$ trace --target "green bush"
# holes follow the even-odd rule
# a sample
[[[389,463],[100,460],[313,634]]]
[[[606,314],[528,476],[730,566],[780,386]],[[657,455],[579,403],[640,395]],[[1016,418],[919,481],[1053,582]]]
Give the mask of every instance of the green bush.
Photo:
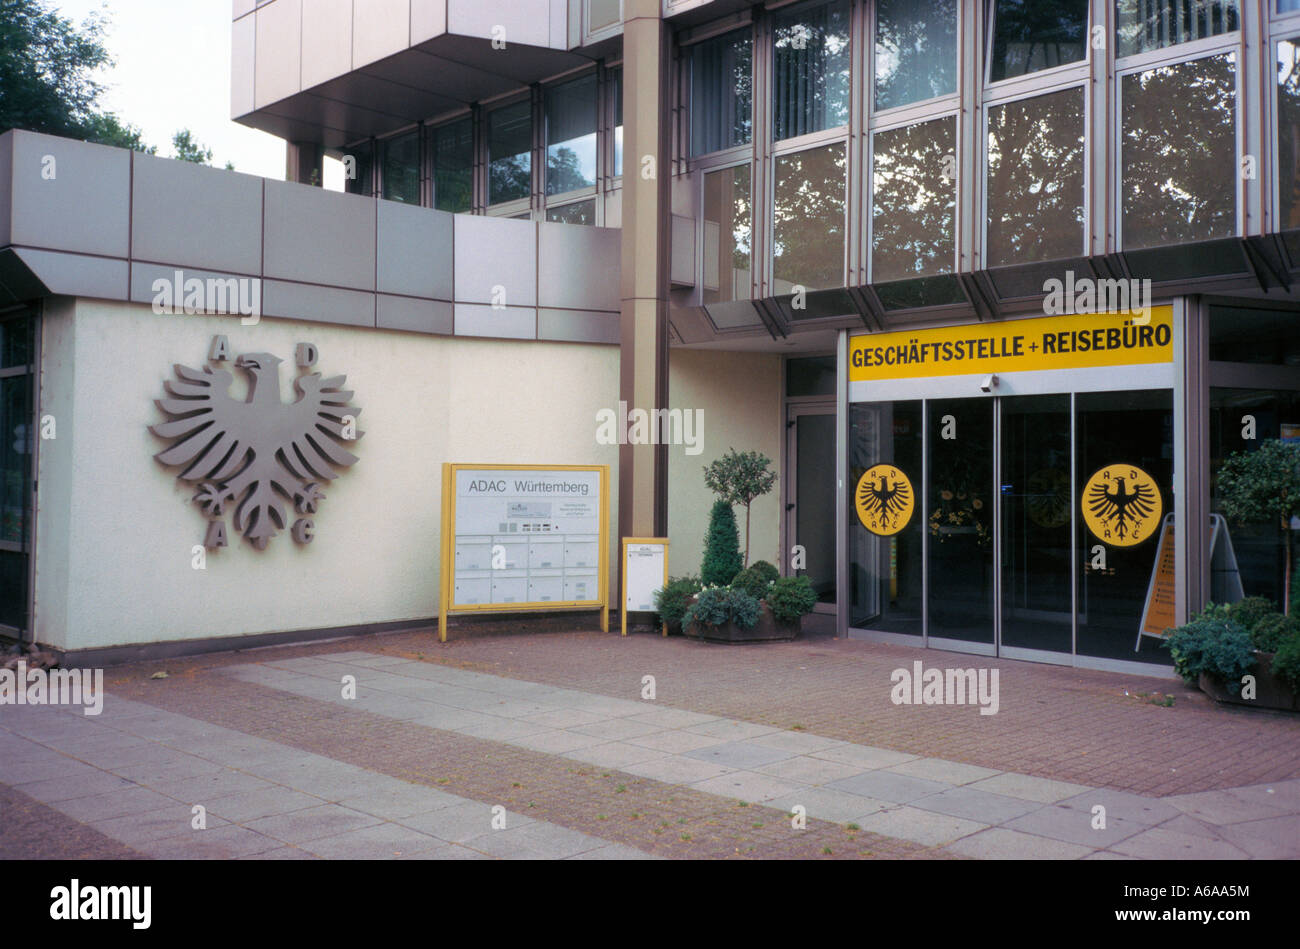
[[[701,570],[701,578],[705,586],[726,586],[732,579],[743,567],[739,546],[739,535],[732,506],[726,501],[719,500],[715,502],[711,511]]]
[[[749,566],[749,570],[758,572],[766,583],[770,583],[780,578],[780,573],[778,569],[770,563],[764,560],[758,560]]]
[[[783,623],[797,622],[801,616],[811,612],[818,600],[817,594],[806,576],[778,578],[768,589],[765,600],[775,619]]]
[[[739,571],[731,581],[730,586],[734,589],[742,590],[758,600],[764,599],[768,591],[768,582],[764,577],[761,571],[757,571],[752,567]]]
[[[1164,644],[1171,652],[1176,670],[1187,683],[1194,684],[1203,672],[1220,680],[1231,694],[1240,694],[1241,677],[1255,667],[1254,645],[1248,632],[1233,620],[1202,614],[1192,621],[1174,630]]]
[[[1300,624],[1295,617],[1287,617],[1280,613],[1272,613],[1260,619],[1249,631],[1256,649],[1262,652],[1276,652],[1290,638],[1295,638],[1300,632]]]
[[[680,626],[691,597],[698,593],[703,588],[699,577],[687,576],[678,578],[671,578],[664,588],[654,593],[654,605],[659,617],[659,621],[675,627]]]
[[[1288,617],[1278,611],[1273,601],[1261,596],[1252,596],[1236,602],[1227,604],[1208,604],[1206,608],[1197,618],[1215,618],[1234,622],[1249,633],[1255,648],[1262,652],[1274,652],[1287,637],[1300,628],[1300,621],[1295,617]]]
[[[1272,673],[1284,682],[1294,691],[1300,692],[1300,632],[1294,632],[1280,643],[1273,658],[1271,669]]]
[[[742,590],[723,587],[705,589],[699,593],[696,602],[687,609],[683,618],[683,625],[695,624],[716,627],[731,622],[742,629],[750,629],[757,624],[761,608],[757,600]]]

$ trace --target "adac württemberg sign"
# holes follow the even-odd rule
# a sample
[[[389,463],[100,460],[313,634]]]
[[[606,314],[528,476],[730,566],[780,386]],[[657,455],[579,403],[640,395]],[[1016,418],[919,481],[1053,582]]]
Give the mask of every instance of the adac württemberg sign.
[[[248,378],[247,396],[241,400],[228,393],[236,376],[226,368],[173,366],[178,379],[163,383],[170,396],[155,403],[171,420],[149,427],[154,434],[172,443],[154,456],[164,465],[182,467],[178,479],[199,484],[193,499],[210,518],[204,542],[205,547],[227,546],[224,513],[231,506],[234,528],[259,550],[288,523],[284,506],[291,502],[297,515],[290,533],[299,544],[310,543],[314,532],[313,516],[324,496],[321,485],[339,476],[334,468],[348,468],[359,459],[342,445],[362,437],[355,424],[361,409],[349,405],[353,393],[343,389],[346,375],[323,378],[319,372],[301,374],[292,381],[298,397],[290,403],[281,400],[279,373],[280,358],[267,352],[239,354],[233,365]],[[230,361],[231,351],[225,335],[214,337],[208,356],[210,364]],[[294,358],[299,369],[311,368],[319,358],[315,345],[299,343]]]
[[[860,335],[850,339],[850,381],[873,381],[938,376],[1086,368],[1173,362],[1171,306],[1151,308],[1148,321],[1143,313],[1101,313],[1058,316],[893,333]]]

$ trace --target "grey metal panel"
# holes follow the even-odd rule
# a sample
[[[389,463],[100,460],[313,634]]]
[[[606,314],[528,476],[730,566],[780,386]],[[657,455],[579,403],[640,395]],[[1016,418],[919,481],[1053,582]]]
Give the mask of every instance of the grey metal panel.
[[[458,35],[492,39],[494,26],[504,26],[509,42],[545,47],[550,44],[549,11],[549,0],[448,0],[447,7],[448,32]]]
[[[377,314],[376,325],[382,329],[391,329],[443,335],[451,335],[453,326],[453,305],[448,302],[415,299],[408,297],[391,296],[382,293],[377,295]]]
[[[197,278],[205,282],[209,280],[250,280],[256,282],[244,291],[244,299],[254,299],[259,313],[261,304],[260,278],[243,276],[237,273],[232,273],[176,267],[164,265],[133,262],[130,274],[130,301],[151,304],[157,295],[154,286],[155,281],[162,279],[170,281],[174,287],[178,282],[182,289],[186,280]],[[237,313],[240,298],[236,296],[232,301],[234,305],[223,312]],[[178,270],[180,274],[179,282],[177,276]]]
[[[0,136],[0,248],[10,244],[10,225],[12,210],[13,172],[13,154],[14,132],[8,132]]]
[[[255,71],[255,44],[256,40],[255,17],[247,16],[232,23],[231,38],[231,118],[238,118],[253,112],[255,107],[254,75]]]
[[[485,216],[456,215],[454,220],[455,238],[455,300],[459,302],[488,304],[502,302],[507,306],[532,306],[536,304],[537,248],[537,226],[532,222]],[[493,297],[496,287],[504,288],[505,300],[495,302]]]
[[[375,295],[371,293],[267,280],[263,281],[263,315],[313,322],[325,322],[370,327],[375,326]]]
[[[232,19],[237,19],[253,11],[255,4],[255,0],[233,0]]]
[[[537,311],[531,308],[515,307],[496,309],[489,306],[457,303],[455,307],[455,335],[521,339],[537,339]]]
[[[255,51],[255,106],[260,108],[293,95],[301,90],[301,30],[302,8],[301,0],[275,0],[275,2],[261,5],[255,14],[256,28]]]
[[[619,344],[621,340],[620,328],[621,318],[618,312],[567,310],[540,308],[537,315],[537,338],[543,340]]]
[[[538,235],[538,302],[540,306],[578,309],[620,311],[621,232],[615,229],[555,223],[540,223]]]
[[[137,155],[134,174],[132,258],[246,274],[260,275],[262,251],[262,178],[220,170],[187,162]]]
[[[127,297],[128,281],[127,261],[17,247],[15,253],[48,290],[52,294],[125,301]]]
[[[446,0],[411,0],[410,27],[410,37],[412,46],[446,33]]]
[[[60,249],[64,251],[124,258],[128,256],[130,169],[130,151],[27,132],[14,132],[11,243]],[[42,175],[43,167],[53,167],[54,178],[46,179]],[[53,158],[53,166],[45,162],[46,156]]]
[[[382,200],[378,202],[377,269],[379,291],[451,301],[453,288],[453,214]]]
[[[267,181],[265,185],[265,237],[264,274],[268,277],[365,290],[375,290],[375,199],[357,195],[341,194],[303,184]]]

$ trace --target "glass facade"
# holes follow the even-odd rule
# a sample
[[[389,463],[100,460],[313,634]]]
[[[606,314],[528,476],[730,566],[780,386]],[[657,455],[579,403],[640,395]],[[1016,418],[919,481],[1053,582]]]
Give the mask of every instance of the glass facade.
[[[778,141],[847,124],[850,98],[850,64],[849,5],[847,0],[835,0],[780,12],[773,20],[773,106],[772,119],[773,139]]]
[[[690,81],[691,155],[700,155],[750,143],[752,134],[752,39],[748,30],[735,32],[694,45],[689,49]]]
[[[487,125],[488,171],[488,204],[494,204],[527,198],[531,195],[532,116],[531,103],[524,101],[488,112]]]
[[[597,86],[595,73],[546,89],[546,194],[552,195],[594,186],[596,181],[597,127]]]
[[[876,5],[874,102],[876,110],[885,110],[955,93],[957,89],[957,0],[880,0]]]
[[[998,0],[993,5],[992,45],[989,60],[989,80],[995,82],[1085,60],[1087,53],[1087,38],[1088,0]]]
[[[777,157],[775,162],[773,278],[776,294],[791,293],[796,285],[811,290],[839,287],[844,285],[845,193],[846,158],[843,144],[835,144]]]
[[[874,151],[872,221],[872,282],[883,282],[951,271],[954,262],[956,194],[955,181],[956,121],[952,118],[944,118],[876,133]]]
[[[552,222],[587,225],[595,225],[595,200],[587,200],[548,208],[546,212],[546,221]]]
[[[440,210],[459,213],[471,210],[473,203],[473,121],[468,118],[430,129],[430,148],[433,164],[433,206]]]
[[[740,165],[705,174],[703,206],[704,249],[703,294],[705,304],[747,299],[751,297],[752,245],[752,200],[750,165]]]
[[[1115,0],[1116,56],[1123,57],[1148,52],[1191,41],[1216,36],[1239,29],[1238,0]]]
[[[32,493],[32,466],[36,416],[34,401],[35,320],[26,311],[0,318],[0,627],[25,631],[27,624],[29,568],[31,555]]]
[[[1300,229],[1300,39],[1290,39],[1276,43],[1277,100],[1278,132],[1277,136],[1278,156],[1277,162],[1279,207],[1278,224],[1280,229]]]

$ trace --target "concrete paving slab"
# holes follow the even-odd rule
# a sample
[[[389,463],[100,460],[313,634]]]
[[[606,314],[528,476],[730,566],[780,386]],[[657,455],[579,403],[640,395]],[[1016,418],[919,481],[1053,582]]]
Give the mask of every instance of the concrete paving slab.
[[[1007,828],[1057,840],[1077,844],[1094,849],[1108,848],[1147,829],[1145,825],[1107,813],[1105,828],[1093,828],[1094,818],[1088,811],[1056,805],[1046,805],[1021,817],[1005,822]]]
[[[1201,821],[1218,825],[1223,825],[1281,816],[1285,813],[1283,807],[1264,802],[1257,797],[1245,798],[1223,791],[1209,791],[1161,798],[1162,803],[1172,806]]]
[[[318,806],[275,815],[245,822],[244,826],[285,843],[297,845],[380,823],[376,817],[334,804],[323,804]]]
[[[908,803],[923,797],[949,789],[948,785],[938,782],[880,771],[871,771],[829,783],[827,787],[895,803]]]
[[[1151,798],[1126,792],[1101,789],[1092,789],[1060,801],[1063,806],[1091,813],[1096,805],[1104,805],[1107,819],[1120,818],[1150,827],[1180,815],[1182,811],[1164,799]]]
[[[1249,856],[1245,851],[1225,841],[1212,839],[1152,827],[1109,848],[1115,852],[1146,859],[1170,860],[1193,859],[1221,859],[1236,860],[1245,859]]]
[[[1004,772],[969,783],[972,788],[1019,798],[1046,804],[1051,804],[1061,802],[1090,790],[1087,786],[1038,777],[1008,772]]]
[[[207,804],[213,800],[240,792],[246,792],[273,787],[271,782],[246,774],[231,770],[222,771],[192,776],[157,778],[139,782],[157,792],[193,804]]]
[[[245,823],[257,819],[318,806],[325,803],[322,799],[293,789],[274,785],[266,788],[240,792],[201,802],[209,813],[237,823]]]
[[[396,820],[463,803],[465,799],[436,789],[417,784],[403,784],[382,790],[375,790],[339,800],[340,805],[386,820]]]
[[[625,742],[612,741],[564,753],[562,757],[585,762],[604,768],[620,769],[630,765],[661,759],[667,757],[667,753]]]
[[[409,854],[434,850],[445,845],[442,841],[409,827],[389,822],[385,822],[347,831],[337,835],[308,841],[301,844],[301,849],[326,859],[372,860],[390,860]]]
[[[672,708],[654,708],[648,711],[629,716],[629,720],[658,726],[662,728],[677,729],[723,721],[719,717]]]
[[[1219,830],[1225,840],[1256,859],[1293,860],[1300,856],[1300,815],[1289,815],[1282,817],[1261,819],[1222,826]]]
[[[398,823],[448,843],[464,843],[487,834],[504,832],[509,829],[525,826],[533,821],[522,815],[507,811],[505,815],[507,825],[500,831],[495,831],[492,826],[494,815],[492,805],[475,801],[467,801],[463,803],[399,819]]]
[[[147,843],[190,833],[192,829],[193,814],[189,806],[180,801],[169,806],[146,812],[91,822],[89,826],[139,851]],[[214,830],[229,823],[222,818],[210,817],[207,822],[208,830]]]
[[[989,825],[997,825],[1026,815],[1043,807],[1040,803],[959,786],[910,801],[912,806],[920,809],[976,821]],[[1080,819],[1080,812],[1068,811],[1070,818]]]
[[[533,735],[511,739],[510,743],[515,746],[549,754],[561,754],[606,743],[607,739],[586,735],[580,735],[564,730],[550,729]]]
[[[532,736],[542,736],[552,734],[559,731],[548,726],[503,718],[499,718],[474,725],[467,726],[456,729],[458,733],[473,737],[482,738],[495,741],[507,742]]]
[[[566,708],[550,709],[524,717],[525,721],[554,728],[566,729],[576,726],[593,724],[604,720],[601,715],[577,709]]]
[[[626,739],[630,743],[674,754],[681,754],[698,749],[717,745],[719,741],[717,737],[697,734],[679,729],[673,729],[647,735]]]
[[[713,737],[723,741],[738,741],[756,738],[772,734],[781,730],[776,728],[752,723],[724,719],[717,721],[689,727],[683,730],[696,734]]]
[[[659,858],[622,844],[613,843],[604,845],[563,859],[569,860],[647,860]]]
[[[573,733],[603,738],[610,740],[624,740],[658,733],[665,730],[659,726],[630,720],[626,718],[617,718],[565,729]]]
[[[833,748],[847,746],[846,742],[821,736],[792,731],[777,731],[772,733],[751,739],[752,743],[756,745],[800,755],[809,755]]]
[[[1081,859],[1096,851],[1092,848],[1059,840],[1054,840],[1000,827],[994,827],[965,837],[947,845],[946,850],[975,859],[1045,859],[1068,860]]]
[[[932,758],[917,758],[910,761],[890,766],[884,770],[891,772],[940,782],[955,786],[965,785],[995,776],[1001,773],[993,769],[984,768],[962,763]]]
[[[758,766],[751,769],[775,777],[813,786],[819,786],[861,773],[861,769],[854,765],[840,763],[803,755],[798,755]]]
[[[916,759],[920,756],[875,747],[851,744],[846,744],[813,752],[810,756],[841,763],[855,765],[862,771],[882,769]]]
[[[139,787],[135,782],[103,771],[95,771],[89,774],[80,773],[17,785],[18,789],[30,797],[48,804],[80,798],[122,791],[127,789]]]
[[[670,784],[688,784],[727,774],[737,769],[718,764],[699,760],[682,755],[672,755],[665,757],[623,766],[620,770],[639,776],[649,778]]]
[[[1296,779],[1230,789],[1227,793],[1249,803],[1262,803],[1270,807],[1275,807],[1294,814],[1300,814],[1300,779]]]
[[[978,822],[922,810],[907,805],[879,811],[868,815],[857,821],[862,830],[932,846],[946,844],[986,829],[988,825]]]
[[[224,860],[245,857],[283,848],[280,841],[244,827],[232,823],[203,830],[191,830],[182,835],[144,843],[137,849],[154,859],[213,859]]]
[[[765,807],[778,808],[788,815],[795,805],[803,805],[808,817],[842,824],[859,823],[861,818],[894,805],[888,802],[878,801],[855,794],[821,787],[812,787],[788,795],[784,795],[764,802]]]
[[[75,820],[87,823],[119,817],[150,812],[160,808],[174,806],[180,802],[146,788],[135,786],[106,793],[59,802],[57,809]]]
[[[735,769],[749,769],[793,757],[792,752],[762,746],[746,740],[742,740],[713,745],[683,753],[685,756]]]
[[[807,787],[794,782],[779,779],[752,771],[735,771],[727,774],[692,783],[691,787],[699,791],[744,801],[760,803],[775,798],[796,795]]]

